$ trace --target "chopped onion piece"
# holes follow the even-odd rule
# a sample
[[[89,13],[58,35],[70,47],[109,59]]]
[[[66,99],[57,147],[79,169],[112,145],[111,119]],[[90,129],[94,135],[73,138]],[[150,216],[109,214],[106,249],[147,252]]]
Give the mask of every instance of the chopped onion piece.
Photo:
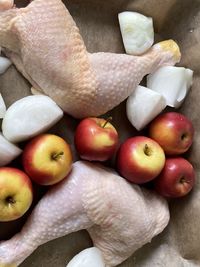
[[[82,251],[78,254],[70,261],[66,267],[105,267],[105,264],[103,258],[99,249],[95,247],[91,247],[93,248],[89,248]]]
[[[11,62],[8,58],[2,57],[0,55],[0,74],[3,74],[9,67],[12,63]]]
[[[28,96],[21,99],[17,101],[8,108],[6,112],[3,120],[2,127],[3,135],[10,141],[14,143],[24,141],[47,130],[59,121],[63,117],[63,112],[60,108],[50,97],[42,95],[35,95],[33,96]]]
[[[1,133],[0,134],[0,165],[1,167],[6,165],[8,164],[14,159],[19,156],[22,152],[22,150],[15,145],[11,143],[3,137]]]
[[[165,66],[165,67],[160,68],[155,72],[154,73],[147,76],[147,87],[161,94],[165,97],[167,105],[172,107],[179,108],[183,102],[189,91],[192,85],[193,75],[193,70],[182,67],[169,66]]]
[[[127,54],[136,55],[140,55],[146,52],[152,45],[154,41],[154,33],[153,22],[152,18],[148,17],[136,12],[126,11],[125,12],[119,13],[118,16],[122,37],[125,49]]]
[[[1,94],[0,95],[0,118],[1,120],[4,116],[6,112],[6,106],[3,98]]]
[[[152,120],[166,107],[166,103],[164,97],[158,93],[151,90],[147,88],[139,85],[129,97],[127,100],[126,107],[127,116],[132,125],[138,130],[142,129]]]

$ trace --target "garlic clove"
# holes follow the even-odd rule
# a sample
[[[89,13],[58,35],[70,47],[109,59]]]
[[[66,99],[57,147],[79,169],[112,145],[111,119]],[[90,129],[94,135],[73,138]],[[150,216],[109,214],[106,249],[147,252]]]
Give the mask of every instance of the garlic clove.
[[[0,55],[0,74],[3,74],[9,67],[12,63],[11,62],[8,58],[2,57]]]
[[[14,159],[19,156],[22,152],[22,150],[15,145],[11,143],[3,137],[3,136],[0,132],[0,167],[4,166],[8,164]]]
[[[122,37],[126,53],[132,55],[140,55],[144,53],[153,45],[154,41],[154,33],[153,22],[152,18],[148,17],[136,12],[126,11],[125,12],[119,13],[118,16]]]
[[[68,263],[66,267],[105,267],[105,264],[103,258],[99,249],[95,247],[91,247],[91,248],[86,249],[82,251],[78,254]]]
[[[193,79],[193,71],[189,69],[182,67],[169,66],[165,66],[165,67],[160,68],[155,72],[147,76],[147,87],[161,94],[165,97],[166,101],[166,104],[171,107],[179,108],[183,102],[188,93],[190,88],[191,88]]]
[[[1,94],[0,95],[0,118],[1,120],[4,116],[6,112],[6,106],[3,98]]]
[[[151,90],[143,86],[138,86],[134,91],[128,98],[126,104],[126,108],[127,116],[132,125],[138,130],[141,130],[149,123],[166,107],[166,103],[164,97],[158,93]]]
[[[2,128],[3,134],[8,140],[14,143],[24,141],[47,130],[59,121],[63,117],[63,112],[60,108],[50,97],[42,95],[35,95],[33,96],[28,96],[21,99],[12,104],[7,110],[4,117],[2,124]]]

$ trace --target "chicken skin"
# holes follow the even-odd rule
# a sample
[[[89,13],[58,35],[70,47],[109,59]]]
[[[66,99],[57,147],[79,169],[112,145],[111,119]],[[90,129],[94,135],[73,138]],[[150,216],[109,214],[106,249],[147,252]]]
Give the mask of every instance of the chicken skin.
[[[18,266],[39,246],[49,241],[82,229],[87,229],[92,239],[95,246],[100,249],[107,267],[112,267],[116,266],[128,258],[138,249],[148,242],[165,228],[169,221],[169,210],[166,200],[152,192],[129,183],[112,170],[106,168],[101,165],[82,161],[79,161],[73,164],[72,171],[69,176],[60,183],[52,187],[36,206],[22,229],[22,231],[9,240],[0,243],[0,267]]]
[[[107,112],[119,104],[129,96],[138,85],[146,74],[153,72],[158,68],[167,65],[173,65],[180,61],[180,52],[176,43],[172,40],[164,41],[153,46],[148,52],[141,56],[134,56],[122,54],[110,53],[88,53],[78,29],[73,19],[65,6],[61,0],[34,0],[26,8],[20,8],[12,7],[12,1],[4,0],[0,5],[0,9],[5,10],[0,13],[0,45],[5,53],[11,60],[17,68],[29,81],[32,85],[32,93],[37,94],[45,94],[49,96],[67,113],[76,118],[81,118],[89,116],[98,116]]]

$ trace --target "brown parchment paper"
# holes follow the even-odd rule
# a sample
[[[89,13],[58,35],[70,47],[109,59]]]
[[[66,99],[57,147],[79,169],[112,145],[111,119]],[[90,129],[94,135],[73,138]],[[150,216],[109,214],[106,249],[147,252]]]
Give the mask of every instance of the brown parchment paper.
[[[172,38],[177,41],[180,46],[182,54],[182,59],[179,65],[188,67],[194,70],[194,83],[191,90],[180,111],[191,119],[194,124],[196,132],[194,143],[187,156],[195,167],[197,180],[193,192],[183,199],[174,200],[169,202],[171,217],[170,223],[163,233],[156,237],[148,244],[139,250],[130,258],[119,266],[124,267],[191,267],[200,266],[200,184],[199,180],[200,164],[200,86],[200,1],[196,0],[93,0],[66,0],[65,3],[79,27],[87,48],[91,52],[105,51],[116,52],[124,52],[118,24],[117,13],[127,10],[138,11],[148,16],[153,17],[156,36],[156,41],[163,39]],[[63,267],[72,257],[83,249],[92,245],[91,241],[86,231],[81,231],[50,242],[38,248],[21,266],[24,267]],[[4,75],[0,76],[0,90],[8,106],[16,100],[22,97],[30,94],[30,85],[16,70],[13,65]],[[125,110],[125,103],[123,103],[111,112],[113,119],[113,123],[119,131],[121,141],[137,133],[127,120]],[[66,116],[63,120],[56,125],[51,131],[65,137],[72,146],[75,160],[77,157],[73,145],[73,135],[77,122],[71,118]],[[30,212],[22,218],[14,222],[0,224],[0,240],[8,238],[21,229],[23,224]],[[35,188],[35,202],[41,197],[45,190],[44,188]],[[15,2],[19,6],[25,5],[29,2],[20,0]]]

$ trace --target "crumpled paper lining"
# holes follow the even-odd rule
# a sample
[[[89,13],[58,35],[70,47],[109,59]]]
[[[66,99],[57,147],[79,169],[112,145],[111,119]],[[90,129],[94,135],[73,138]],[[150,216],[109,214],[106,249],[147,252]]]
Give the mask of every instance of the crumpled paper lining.
[[[171,217],[170,223],[163,233],[156,237],[148,244],[139,250],[130,258],[119,266],[124,267],[193,267],[200,266],[200,184],[199,180],[200,138],[200,64],[200,1],[196,0],[188,1],[190,0],[128,0],[67,0],[65,3],[79,27],[87,48],[91,52],[106,51],[119,53],[124,51],[118,24],[117,13],[127,10],[137,11],[149,16],[153,17],[156,41],[172,38],[177,41],[180,46],[182,54],[182,59],[179,65],[194,69],[194,83],[188,96],[180,110],[183,114],[187,115],[194,123],[196,133],[194,142],[192,147],[186,155],[195,167],[197,180],[193,193],[182,199],[173,200],[169,202]],[[66,266],[66,264],[75,254],[92,245],[91,241],[86,231],[81,231],[53,241],[38,248],[21,266],[24,267],[32,267],[41,266],[45,267],[58,266]],[[22,97],[30,94],[30,86],[13,66],[0,78],[0,90],[5,98],[7,106]],[[113,123],[119,131],[121,141],[132,135],[138,134],[128,121],[125,112],[125,103],[123,103],[108,114],[113,115]],[[73,133],[78,122],[67,116],[53,128],[50,132],[57,133],[66,138],[73,147]],[[19,220],[14,222],[0,224],[0,240],[11,237],[15,232],[19,231],[28,214]],[[21,5],[25,4],[29,1],[16,1]],[[74,158],[78,158],[74,148],[73,149]],[[40,190],[38,190],[38,196],[42,196]]]

